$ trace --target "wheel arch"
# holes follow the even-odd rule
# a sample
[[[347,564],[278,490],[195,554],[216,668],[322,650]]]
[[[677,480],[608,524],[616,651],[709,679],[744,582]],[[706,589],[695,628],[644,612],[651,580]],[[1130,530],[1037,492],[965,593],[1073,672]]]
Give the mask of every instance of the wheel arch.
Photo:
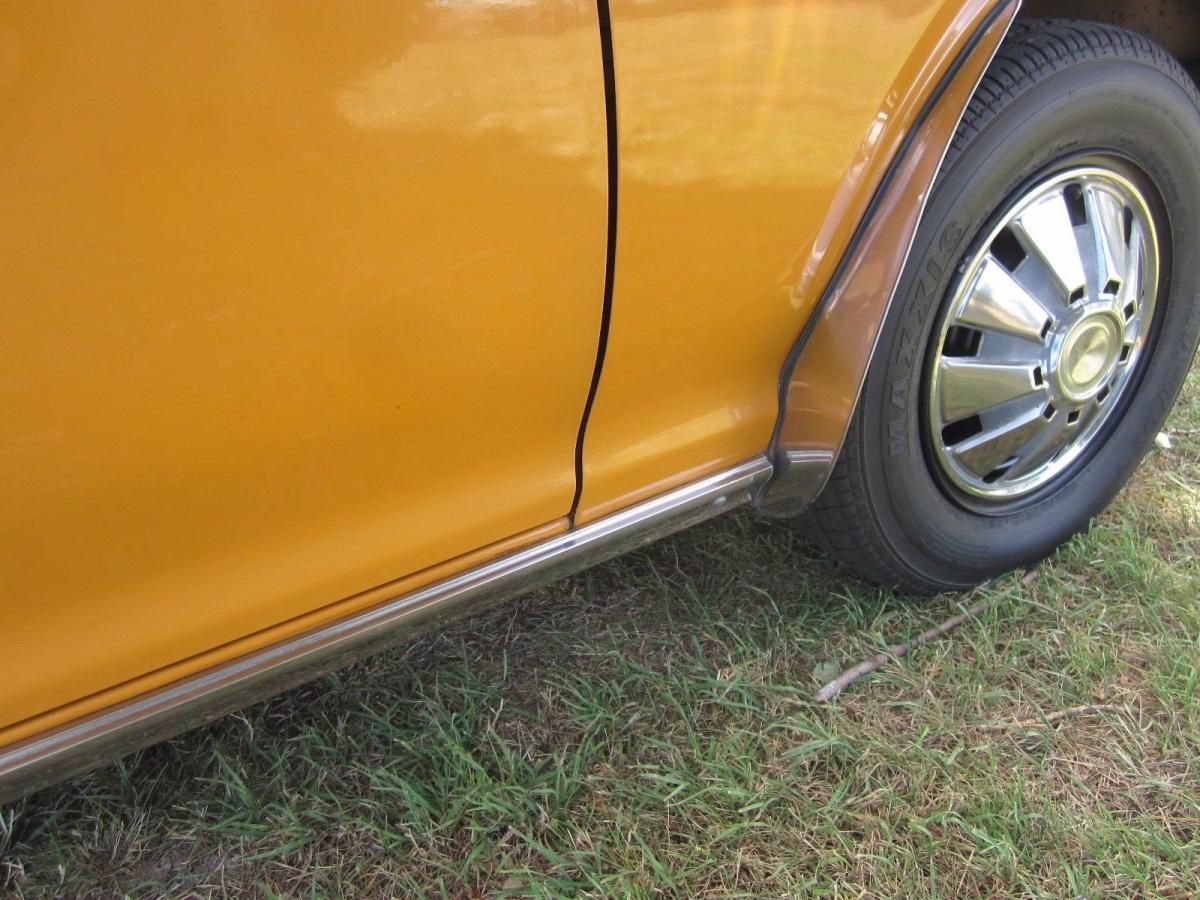
[[[980,15],[972,33],[946,65],[942,75],[893,158],[857,226],[849,244],[783,365],[779,389],[779,414],[768,452],[775,474],[755,500],[760,511],[785,518],[799,513],[814,501],[827,482],[842,447],[888,307],[903,272],[933,184],[962,117],[988,67],[1017,18],[1022,0],[1002,0],[979,5]]]

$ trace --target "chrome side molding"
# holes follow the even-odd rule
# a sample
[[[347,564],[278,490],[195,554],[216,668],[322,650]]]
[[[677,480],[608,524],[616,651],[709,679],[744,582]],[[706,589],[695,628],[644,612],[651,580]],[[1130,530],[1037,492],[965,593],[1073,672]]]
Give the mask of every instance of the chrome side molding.
[[[773,465],[762,455],[745,463],[674,490],[545,541],[317,629],[256,651],[70,724],[0,750],[0,802],[5,802],[205,723],[224,714],[334,670],[443,623],[557,579],[749,502],[771,475]]]

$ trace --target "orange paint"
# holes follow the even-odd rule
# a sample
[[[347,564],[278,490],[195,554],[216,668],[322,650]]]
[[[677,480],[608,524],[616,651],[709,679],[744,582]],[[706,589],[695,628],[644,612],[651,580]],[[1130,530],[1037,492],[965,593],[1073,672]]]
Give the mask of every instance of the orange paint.
[[[613,4],[620,171],[617,256],[611,332],[605,366],[585,442],[584,491],[577,521],[587,521],[708,472],[730,466],[766,449],[778,414],[778,385],[785,358],[840,258],[883,173],[933,85],[987,10],[984,4],[958,0],[745,2],[738,0],[619,2]]]
[[[0,11],[0,196],[0,409],[0,613],[7,675],[0,687],[0,745],[12,743],[561,532],[575,491],[574,442],[593,370],[602,305],[608,208],[604,90],[596,7],[582,0],[479,3],[451,0],[328,7],[284,2],[105,0],[83,7],[18,4]],[[581,523],[763,453],[776,420],[781,367],[922,102],[986,9],[972,0],[616,0],[612,6],[620,179],[612,329],[585,445]]]
[[[524,5],[459,3],[321,4],[126,0],[83,5],[11,4],[0,13],[0,198],[0,409],[4,410],[0,448],[0,608],[7,674],[0,685],[0,727],[67,704],[562,517],[573,496],[575,434],[591,377],[601,308],[607,215],[604,104],[595,8],[587,2]]]

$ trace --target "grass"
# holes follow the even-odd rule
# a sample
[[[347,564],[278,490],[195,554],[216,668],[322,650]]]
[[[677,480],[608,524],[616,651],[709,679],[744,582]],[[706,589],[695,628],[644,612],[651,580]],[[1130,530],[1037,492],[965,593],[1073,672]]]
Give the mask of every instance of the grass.
[[[0,890],[20,896],[128,894],[561,896],[579,893],[611,895],[861,895],[958,896],[969,894],[1191,896],[1200,890],[1200,375],[1194,374],[1170,424],[1175,448],[1154,451],[1114,506],[1023,584],[1012,575],[987,590],[1003,597],[977,620],[855,684],[831,705],[812,702],[815,686],[884,645],[911,636],[954,613],[965,597],[910,602],[856,581],[806,544],[794,528],[739,514],[720,519],[11,806],[0,811]],[[1112,707],[1042,727],[1005,724],[1081,704]]]

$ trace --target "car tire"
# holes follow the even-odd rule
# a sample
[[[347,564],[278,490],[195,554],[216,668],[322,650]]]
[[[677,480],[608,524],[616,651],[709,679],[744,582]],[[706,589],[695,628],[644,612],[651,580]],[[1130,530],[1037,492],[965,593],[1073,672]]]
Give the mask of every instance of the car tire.
[[[1068,21],[1020,21],[1014,26],[972,99],[947,155],[889,311],[838,462],[825,490],[804,517],[817,542],[864,577],[917,595],[965,588],[1040,560],[1081,529],[1114,498],[1153,443],[1193,362],[1200,328],[1200,98],[1188,74],[1162,48],[1138,34],[1105,25]],[[1073,238],[1086,287],[1069,290],[1081,275],[1070,255]],[[1038,344],[1038,309],[1049,312]],[[1025,388],[1022,371],[1034,382],[1030,393],[1008,396]]]

